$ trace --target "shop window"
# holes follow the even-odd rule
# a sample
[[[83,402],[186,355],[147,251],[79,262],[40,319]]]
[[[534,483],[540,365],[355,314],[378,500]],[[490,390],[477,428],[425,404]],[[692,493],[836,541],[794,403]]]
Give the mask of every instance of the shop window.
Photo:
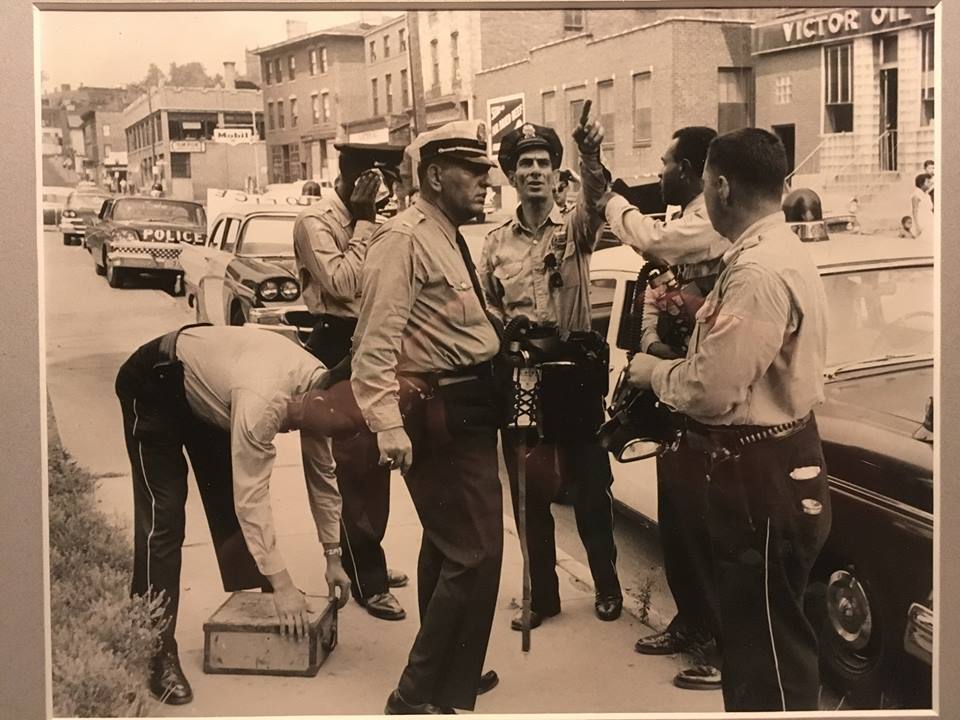
[[[788,75],[777,77],[775,83],[775,101],[777,105],[790,104],[792,101],[792,78]]]
[[[190,153],[173,152],[171,155],[171,178],[190,178],[191,174]]]
[[[615,110],[614,83],[612,79],[607,81],[602,81],[597,83],[597,114],[604,131],[604,138],[603,143],[604,147],[612,147],[615,141]]]
[[[541,97],[542,103],[542,121],[544,125],[551,127],[555,127],[557,123],[556,98],[556,93],[552,91],[542,93]]]
[[[410,106],[409,98],[408,75],[408,71],[405,69],[401,69],[400,74],[401,94],[402,108],[405,109]]]
[[[751,98],[752,70],[748,68],[718,68],[718,115],[717,130],[720,134],[751,125]]]
[[[853,132],[853,92],[852,43],[824,48],[825,117],[824,130],[828,133]]]
[[[934,31],[932,27],[921,31],[922,56],[921,61],[921,124],[925,126],[932,124],[935,115],[934,40]]]
[[[641,72],[633,75],[633,144],[642,146],[650,145],[652,138],[652,98],[651,94],[652,72]]]
[[[564,10],[564,31],[571,32],[580,32],[584,30],[585,26],[585,12],[582,10]]]
[[[393,97],[392,74],[385,74],[385,99],[386,105],[385,110],[388,114],[393,112]]]

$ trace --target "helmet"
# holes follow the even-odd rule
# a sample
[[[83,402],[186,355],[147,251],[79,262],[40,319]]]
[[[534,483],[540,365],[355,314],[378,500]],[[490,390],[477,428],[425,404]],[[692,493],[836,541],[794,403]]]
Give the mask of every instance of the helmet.
[[[598,430],[597,437],[602,447],[610,452],[621,462],[630,462],[647,458],[675,449],[681,434],[672,412],[660,402],[651,390],[641,391],[627,384],[624,371],[621,375],[614,392],[613,401],[609,411],[611,417]]]

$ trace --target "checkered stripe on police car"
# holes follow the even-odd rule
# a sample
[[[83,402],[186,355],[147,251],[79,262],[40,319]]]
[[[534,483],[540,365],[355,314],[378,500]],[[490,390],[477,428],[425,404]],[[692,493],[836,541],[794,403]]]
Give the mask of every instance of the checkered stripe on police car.
[[[142,254],[150,255],[156,258],[160,258],[174,260],[178,259],[181,251],[179,247],[160,248],[156,247],[141,247],[140,246],[114,246],[114,250],[125,253]]]

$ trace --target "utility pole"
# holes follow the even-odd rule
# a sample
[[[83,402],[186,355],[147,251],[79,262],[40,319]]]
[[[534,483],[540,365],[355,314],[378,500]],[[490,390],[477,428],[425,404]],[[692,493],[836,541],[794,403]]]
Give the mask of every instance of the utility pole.
[[[422,60],[419,35],[419,11],[407,11],[406,17],[408,32],[408,58],[410,71],[412,102],[414,114],[414,125],[415,135],[419,135],[427,129],[423,79],[422,70]]]

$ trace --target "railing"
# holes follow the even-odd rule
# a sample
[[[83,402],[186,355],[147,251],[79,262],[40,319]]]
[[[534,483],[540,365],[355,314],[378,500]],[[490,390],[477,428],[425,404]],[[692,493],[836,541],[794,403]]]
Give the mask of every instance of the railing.
[[[897,129],[889,129],[881,133],[877,140],[879,155],[879,163],[881,171],[897,171]]]
[[[788,189],[790,189],[792,185],[792,179],[806,163],[812,159],[815,154],[819,151],[826,140],[821,140],[821,142],[806,156],[795,167],[785,178],[785,184]]]

